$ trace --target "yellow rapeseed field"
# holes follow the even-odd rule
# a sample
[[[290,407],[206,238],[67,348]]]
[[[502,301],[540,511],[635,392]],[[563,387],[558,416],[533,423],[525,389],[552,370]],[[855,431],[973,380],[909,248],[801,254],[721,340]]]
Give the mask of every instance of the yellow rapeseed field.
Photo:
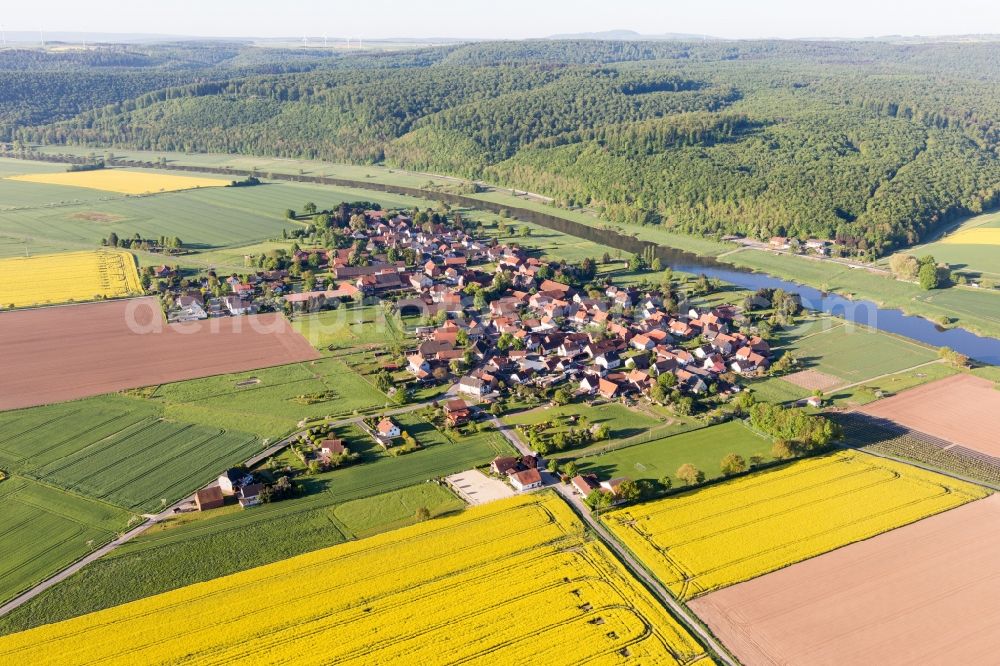
[[[71,186],[134,195],[182,190],[207,187],[217,187],[229,185],[229,181],[216,178],[187,176],[143,171],[132,171],[118,168],[87,171],[41,173],[10,176],[10,180],[38,183]]]
[[[608,513],[604,518],[613,531],[659,578],[679,598],[688,599],[716,589],[740,582],[987,496],[985,489],[913,467],[856,452],[842,452],[797,462],[773,471],[764,471],[704,489]]]
[[[938,241],[943,244],[995,245],[1000,245],[1000,228],[978,227],[957,232]]]
[[[134,259],[129,252],[117,250],[96,250],[12,258],[0,260],[0,306],[26,306],[73,301],[88,301],[100,296],[117,297],[143,292]]]
[[[711,664],[701,648],[621,566],[600,543],[586,539],[580,523],[565,503],[554,495],[523,496],[471,509],[457,516],[430,521],[379,536],[345,544],[0,639],[0,663],[60,664],[261,663],[327,664],[343,663],[435,665],[449,663],[634,664]]]

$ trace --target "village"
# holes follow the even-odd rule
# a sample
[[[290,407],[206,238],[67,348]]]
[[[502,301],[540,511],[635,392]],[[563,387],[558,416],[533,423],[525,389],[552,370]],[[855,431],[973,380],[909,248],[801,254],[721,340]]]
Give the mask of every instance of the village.
[[[558,405],[573,400],[670,405],[679,413],[691,414],[703,403],[719,404],[741,390],[739,378],[763,375],[771,364],[771,348],[753,325],[745,310],[772,307],[769,298],[787,299],[780,307],[798,307],[791,295],[757,294],[743,303],[696,307],[668,279],[659,285],[616,285],[610,276],[598,276],[595,259],[572,266],[540,258],[517,243],[503,243],[462,220],[461,214],[389,212],[365,206],[341,204],[337,209],[313,214],[317,237],[324,229],[327,248],[295,248],[288,256],[246,258],[264,269],[249,274],[181,279],[167,265],[152,271],[153,287],[161,292],[171,322],[280,310],[289,314],[321,312],[359,303],[386,303],[411,325],[413,345],[405,353],[405,364],[385,362],[384,369],[408,373],[410,384],[432,390],[438,386],[452,391],[439,407],[447,427],[457,428],[502,414],[505,403],[530,391]],[[566,445],[593,442],[609,436],[597,425],[573,430],[554,445],[523,429],[516,436],[525,454],[516,459],[494,461],[490,471],[520,492],[544,485],[537,469],[543,456]],[[402,433],[390,418],[360,426],[388,450]],[[623,479],[571,478],[580,493],[616,493]],[[249,482],[229,493],[247,507],[257,503],[246,492],[260,489]],[[319,462],[325,466],[343,451],[332,450]]]

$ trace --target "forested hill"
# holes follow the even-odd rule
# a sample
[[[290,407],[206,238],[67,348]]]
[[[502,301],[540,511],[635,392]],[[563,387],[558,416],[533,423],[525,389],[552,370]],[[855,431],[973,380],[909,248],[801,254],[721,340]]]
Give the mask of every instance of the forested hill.
[[[0,51],[0,118],[8,118],[6,135],[20,142],[76,143],[160,150],[217,151],[385,163],[407,168],[461,175],[550,194],[564,205],[590,205],[614,222],[660,224],[691,233],[838,237],[860,253],[876,254],[924,239],[941,221],[996,205],[1000,196],[1000,44],[893,44],[873,42],[696,42],[533,41],[471,44],[393,53],[348,55],[318,52],[272,51],[227,45],[203,45],[188,54],[180,44],[131,55],[133,62],[77,63],[72,71],[99,78],[90,97],[65,77],[67,66],[35,65],[45,76],[6,74]]]

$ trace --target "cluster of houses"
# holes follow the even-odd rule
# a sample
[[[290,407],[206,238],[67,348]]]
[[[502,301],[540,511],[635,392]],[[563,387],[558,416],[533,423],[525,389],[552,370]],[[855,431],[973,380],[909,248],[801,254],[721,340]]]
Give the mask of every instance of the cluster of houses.
[[[281,296],[290,289],[288,282],[288,270],[276,270],[274,271],[263,271],[244,276],[230,276],[221,281],[227,286],[225,295],[211,297],[209,287],[209,277],[202,278],[184,289],[177,287],[167,290],[172,298],[172,306],[167,309],[168,322],[198,321],[211,317],[247,315],[257,312],[265,295]],[[153,270],[156,278],[171,278],[174,274],[174,270],[167,266],[161,266]]]
[[[610,400],[634,394],[648,394],[661,375],[668,372],[676,377],[671,384],[681,391],[696,395],[708,392],[713,385],[720,391],[739,390],[727,377],[758,374],[769,368],[771,355],[768,343],[758,336],[749,336],[735,330],[734,321],[740,314],[734,305],[703,309],[691,308],[681,314],[667,311],[661,293],[609,286],[597,297],[549,279],[532,278],[538,263],[515,248],[505,248],[496,270],[510,272],[512,287],[482,311],[464,306],[440,326],[421,330],[419,344],[407,357],[408,370],[419,380],[430,382],[446,378],[454,360],[472,357],[474,365],[459,379],[458,390],[480,401],[498,395],[503,386],[524,385],[548,387],[571,381],[580,393],[599,395]]]
[[[504,456],[495,458],[490,465],[491,473],[507,480],[515,490],[524,491],[542,487],[543,481],[538,466],[538,458],[529,455],[521,457]]]
[[[728,377],[760,373],[770,365],[770,350],[763,338],[741,334],[734,323],[740,313],[734,305],[670,312],[661,293],[608,285],[600,293],[586,292],[552,278],[552,266],[515,246],[474,237],[458,226],[447,223],[416,224],[408,215],[366,210],[366,227],[349,230],[355,248],[301,251],[303,256],[322,255],[309,262],[325,269],[336,279],[335,287],[322,291],[286,293],[281,297],[294,306],[311,307],[326,300],[370,296],[392,297],[401,313],[409,311],[443,324],[418,328],[419,344],[407,357],[407,368],[420,382],[453,381],[455,362],[464,366],[457,383],[462,394],[480,401],[500,394],[502,387],[518,384],[548,387],[572,380],[575,390],[611,399],[648,393],[664,373],[674,374],[676,389],[695,395],[715,391],[739,390]],[[452,418],[457,422],[468,417],[458,408]],[[242,282],[231,286],[236,296],[244,289]],[[488,290],[488,300],[475,295]],[[251,292],[257,287],[246,280]]]
[[[525,491],[542,487],[543,481],[538,465],[540,461],[534,456],[529,455],[521,457],[505,456],[495,458],[490,465],[490,472],[494,475],[505,479],[516,491]],[[615,503],[622,483],[629,481],[628,477],[618,477],[602,481],[594,474],[579,474],[570,479],[569,483],[578,494],[585,499],[595,491],[608,494],[611,498],[611,503]]]
[[[295,259],[329,272],[336,281],[323,291],[290,292],[286,271],[270,271],[227,279],[230,295],[204,302],[199,291],[178,295],[174,315],[180,319],[253,312],[259,293],[277,294],[294,307],[321,307],[326,300],[374,296],[393,297],[400,312],[412,311],[444,323],[418,329],[419,343],[407,357],[408,369],[420,382],[452,381],[456,360],[464,367],[457,384],[462,394],[480,401],[500,394],[501,388],[518,384],[545,387],[573,381],[574,390],[611,399],[649,393],[664,373],[674,374],[673,388],[693,395],[738,390],[729,377],[760,373],[770,365],[770,350],[763,338],[741,334],[733,324],[740,314],[734,305],[670,312],[661,293],[608,285],[597,295],[551,278],[551,266],[520,248],[474,237],[459,226],[443,222],[418,225],[407,215],[370,210],[365,212],[366,227],[348,230],[353,248],[299,250]],[[456,424],[469,416],[457,408],[449,418]],[[490,299],[475,299],[475,294],[489,289]]]
[[[320,254],[318,265],[332,276],[336,287],[324,290],[285,294],[283,300],[299,307],[307,307],[327,300],[391,295],[403,298],[400,308],[409,305],[422,312],[434,315],[441,311],[460,313],[463,308],[459,291],[473,280],[488,285],[491,275],[468,269],[472,263],[490,260],[492,245],[468,234],[460,228],[442,223],[418,225],[408,216],[400,214],[390,216],[384,211],[365,211],[367,228],[351,231],[350,240],[361,247],[359,255],[355,247],[338,249],[308,251]],[[408,263],[401,256],[408,256],[417,260]]]
[[[768,246],[773,249],[778,250],[787,250],[794,249],[825,256],[830,253],[830,248],[835,242],[828,240],[811,238],[801,241],[783,236],[773,236],[768,241]]]

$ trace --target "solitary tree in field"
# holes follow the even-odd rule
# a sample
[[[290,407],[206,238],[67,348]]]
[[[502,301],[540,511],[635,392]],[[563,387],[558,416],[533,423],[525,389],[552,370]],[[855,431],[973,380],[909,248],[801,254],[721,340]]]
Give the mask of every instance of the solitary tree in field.
[[[415,518],[418,522],[422,522],[430,519],[431,515],[429,509],[422,506],[417,509],[415,514]]]
[[[747,471],[748,467],[746,460],[741,455],[734,453],[729,453],[722,460],[720,466],[722,473],[727,476]]]
[[[918,275],[919,284],[922,289],[927,290],[937,289],[940,286],[938,274],[938,270],[935,264],[931,263],[925,263],[920,268]]]
[[[795,448],[790,441],[779,439],[774,442],[772,449],[772,455],[775,459],[782,460],[791,458],[795,456]]]
[[[680,466],[675,475],[686,484],[689,485],[695,485],[701,483],[705,480],[705,474],[695,466],[689,463],[687,463]]]

